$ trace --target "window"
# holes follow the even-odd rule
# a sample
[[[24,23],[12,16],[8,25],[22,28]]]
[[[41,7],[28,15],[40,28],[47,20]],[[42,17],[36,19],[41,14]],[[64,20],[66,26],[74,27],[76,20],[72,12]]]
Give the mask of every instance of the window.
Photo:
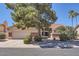
[[[42,32],[42,36],[48,36],[49,35],[48,32]]]
[[[9,32],[9,37],[12,37],[12,32]]]

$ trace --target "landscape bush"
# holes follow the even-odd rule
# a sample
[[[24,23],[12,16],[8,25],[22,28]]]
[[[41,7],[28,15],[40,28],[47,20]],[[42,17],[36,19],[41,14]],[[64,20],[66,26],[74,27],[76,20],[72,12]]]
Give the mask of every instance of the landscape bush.
[[[3,33],[0,33],[0,39],[5,39],[6,37],[7,36]]]
[[[42,41],[42,37],[40,36],[36,36],[35,35],[34,40],[38,42]]]
[[[24,41],[24,44],[30,44],[31,42],[31,38],[32,37],[28,36],[26,37],[25,37],[23,41]]]
[[[69,40],[71,39],[66,35],[68,34],[60,34],[60,41],[64,41]]]

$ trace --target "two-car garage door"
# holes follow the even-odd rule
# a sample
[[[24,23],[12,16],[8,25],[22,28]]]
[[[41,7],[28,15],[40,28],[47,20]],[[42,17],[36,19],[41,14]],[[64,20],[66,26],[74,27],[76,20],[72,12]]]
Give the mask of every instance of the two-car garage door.
[[[34,32],[38,32],[39,31],[35,28],[30,28],[28,29],[23,30],[19,29],[16,29],[11,31],[12,33],[12,38],[16,38],[14,39],[19,38],[24,38]]]
[[[22,38],[26,37],[27,33],[28,34],[25,30],[21,30],[19,31],[13,31],[12,34],[12,38]]]

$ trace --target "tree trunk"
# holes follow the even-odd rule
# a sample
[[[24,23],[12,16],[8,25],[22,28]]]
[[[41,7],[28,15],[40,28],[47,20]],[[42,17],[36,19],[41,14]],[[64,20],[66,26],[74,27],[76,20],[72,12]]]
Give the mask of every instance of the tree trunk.
[[[41,33],[40,35],[41,31],[39,27],[38,31],[38,35],[41,36]]]
[[[76,16],[76,27],[78,25],[77,18]]]
[[[74,40],[74,29],[73,30],[72,28],[73,34],[72,40],[73,38]],[[72,20],[72,27],[74,28],[73,23],[73,17]]]
[[[76,27],[78,25],[77,16],[76,17]],[[77,39],[77,35],[75,38]]]
[[[73,26],[73,17],[72,19],[72,28]]]

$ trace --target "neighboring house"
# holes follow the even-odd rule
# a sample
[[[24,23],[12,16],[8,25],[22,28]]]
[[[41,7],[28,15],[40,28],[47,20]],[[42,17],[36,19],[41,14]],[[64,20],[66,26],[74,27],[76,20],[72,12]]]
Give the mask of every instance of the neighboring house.
[[[79,39],[79,26],[78,24],[75,28],[75,30],[77,34],[76,39]]]
[[[9,31],[8,30],[8,25],[7,21],[4,21],[3,24],[0,24],[0,31],[5,32]]]
[[[0,26],[0,33],[4,33],[6,36],[7,39],[8,37],[8,24],[5,20],[2,25],[1,23]]]
[[[7,38],[15,38],[13,39],[23,38],[31,34],[35,34],[34,33],[38,34],[38,30],[37,29],[33,27],[27,28],[23,30],[22,29],[18,29],[16,26],[8,27],[8,26],[7,22],[4,22],[3,25],[0,26],[0,31],[7,33],[9,34],[5,35],[9,37]],[[51,30],[50,34],[48,30],[41,30],[40,34],[41,34],[42,37],[47,37],[52,39],[53,41],[53,39],[60,40],[59,35],[60,35],[56,30],[57,28],[62,26],[64,25],[58,24],[51,24],[49,27]]]
[[[4,31],[4,27],[3,24],[0,24],[0,32],[3,32]]]

